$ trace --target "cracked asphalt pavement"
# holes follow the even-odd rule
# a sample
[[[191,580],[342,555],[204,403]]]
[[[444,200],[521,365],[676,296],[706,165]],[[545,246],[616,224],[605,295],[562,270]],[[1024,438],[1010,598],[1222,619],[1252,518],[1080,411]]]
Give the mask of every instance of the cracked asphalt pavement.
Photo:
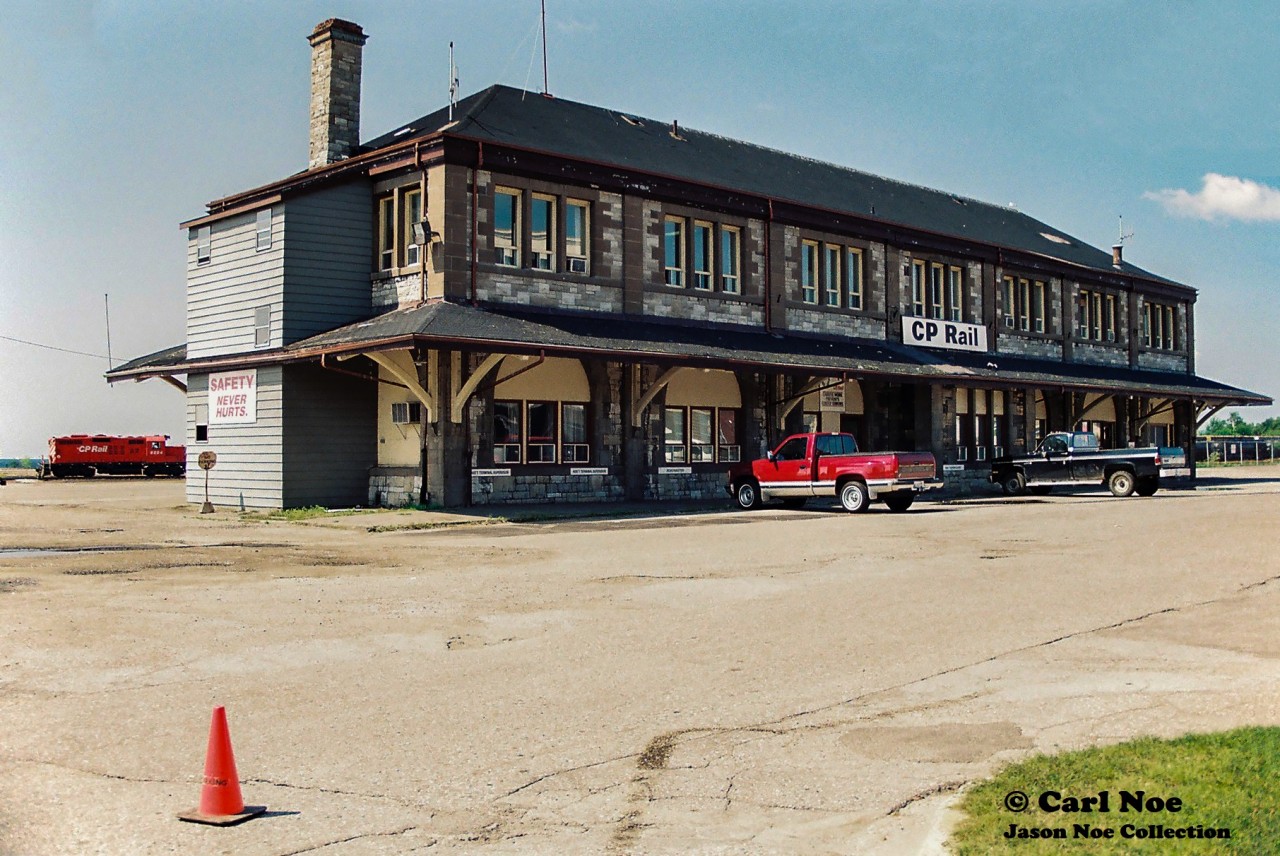
[[[248,520],[230,510],[202,516],[181,502],[181,483],[137,480],[9,484],[0,489],[0,854],[130,854],[785,853],[940,854],[961,790],[1014,758],[1150,736],[1280,722],[1280,468],[1210,470],[1201,490],[1119,500],[1101,492],[1028,499],[918,504],[910,513],[846,515],[832,507],[479,525],[473,515],[392,511],[294,522]],[[267,805],[267,815],[228,829],[191,825],[175,818],[198,802],[211,709],[225,704],[246,803]]]

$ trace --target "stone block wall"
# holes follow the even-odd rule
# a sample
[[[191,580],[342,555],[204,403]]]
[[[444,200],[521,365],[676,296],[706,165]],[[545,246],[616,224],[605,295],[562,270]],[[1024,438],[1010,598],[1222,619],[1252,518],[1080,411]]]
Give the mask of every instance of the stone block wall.
[[[422,487],[422,479],[420,473],[416,468],[406,467],[375,467],[370,471],[368,505],[372,507],[404,507],[418,502]]]

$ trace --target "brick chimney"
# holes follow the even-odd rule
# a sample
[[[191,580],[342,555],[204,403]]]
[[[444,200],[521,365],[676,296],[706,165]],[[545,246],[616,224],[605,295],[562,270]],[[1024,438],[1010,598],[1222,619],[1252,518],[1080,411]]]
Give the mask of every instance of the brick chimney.
[[[1117,268],[1121,267],[1123,259],[1123,244],[1116,244],[1112,246],[1113,256],[1113,266]]]
[[[362,49],[367,37],[359,25],[340,19],[329,19],[317,25],[308,38],[312,49],[310,116],[309,170],[352,156],[359,144],[359,125]]]

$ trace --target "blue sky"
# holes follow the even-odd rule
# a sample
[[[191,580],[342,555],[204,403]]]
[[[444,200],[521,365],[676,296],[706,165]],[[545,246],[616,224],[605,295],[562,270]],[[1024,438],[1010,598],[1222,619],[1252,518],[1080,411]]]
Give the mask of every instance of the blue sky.
[[[550,91],[560,97],[624,110],[1018,208],[1095,246],[1110,247],[1124,215],[1127,261],[1197,288],[1197,373],[1273,396],[1280,395],[1280,339],[1272,294],[1280,264],[1280,101],[1273,92],[1280,77],[1280,5],[1266,3],[1108,2],[578,2],[547,0]],[[110,293],[112,350],[117,362],[183,341],[185,236],[176,224],[200,214],[209,200],[283,177],[306,167],[310,29],[329,16],[354,20],[369,34],[364,66],[362,135],[369,139],[447,102],[448,42],[455,42],[463,95],[497,82],[541,89],[538,2],[64,2],[8,1],[0,46],[0,335],[105,355],[104,293]],[[0,338],[0,457],[38,453],[55,433],[100,432],[183,434],[182,396],[158,381],[108,387],[101,378],[107,360],[46,350]],[[1249,421],[1280,414],[1280,408],[1246,408]]]

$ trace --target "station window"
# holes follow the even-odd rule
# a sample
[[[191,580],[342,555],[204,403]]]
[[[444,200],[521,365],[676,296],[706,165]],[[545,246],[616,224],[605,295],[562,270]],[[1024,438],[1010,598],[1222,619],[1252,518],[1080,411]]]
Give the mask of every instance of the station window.
[[[1043,333],[1048,331],[1047,314],[1047,284],[1043,281],[1008,275],[1004,275],[1001,284],[1001,314],[1004,328]]]
[[[813,241],[803,241],[801,249],[801,268],[800,275],[802,300],[806,303],[817,304],[818,258],[818,244]]]
[[[1078,295],[1076,305],[1077,316],[1076,320],[1077,338],[1084,340],[1112,342],[1117,341],[1117,303],[1115,295],[1093,290],[1081,289]]]
[[[255,308],[254,317],[254,347],[259,348],[270,346],[271,330],[271,309],[269,305]]]
[[[822,276],[825,305],[838,308],[842,303],[842,280],[841,273],[842,249],[839,245],[823,244],[823,267]]]
[[[740,293],[740,231],[737,227],[721,225],[720,230],[720,262],[721,290],[726,293]]]
[[[913,260],[910,270],[911,298],[911,311],[913,316],[962,321],[964,316],[965,286],[962,268],[941,263]]]
[[[409,424],[418,425],[421,419],[421,402],[392,402],[391,407],[391,420],[393,424],[404,425]]]
[[[1166,350],[1175,350],[1177,345],[1176,336],[1176,314],[1174,306],[1151,302],[1144,302],[1143,315],[1143,343],[1147,348]]]
[[[727,463],[740,461],[740,449],[737,436],[737,410],[730,408],[673,406],[663,408],[664,440],[664,460],[668,463]]]
[[[203,443],[208,441],[208,429],[209,425],[208,408],[208,404],[195,404],[193,418],[195,435],[194,442]]]
[[[845,279],[845,287],[848,309],[863,309],[863,253],[861,249],[855,248],[846,248]]]
[[[685,253],[685,223],[682,218],[674,217],[667,217],[664,221],[663,246],[664,282],[668,285],[680,286],[684,285]]]
[[[270,249],[272,245],[272,210],[269,208],[258,211],[256,215],[255,232],[255,251],[262,251]]]
[[[536,194],[531,199],[530,226],[530,268],[549,271],[556,269],[555,256],[556,236],[555,232],[556,214],[556,201],[554,197]]]
[[[196,231],[196,260],[197,264],[201,264],[208,263],[211,259],[211,226],[199,226]]]
[[[590,206],[586,201],[568,200],[565,207],[565,243],[566,271],[570,273],[584,274],[588,273],[590,214]]]
[[[692,234],[693,240],[693,277],[692,284],[694,288],[702,290],[711,290],[714,282],[713,261],[714,256],[713,239],[713,228],[711,223],[700,221],[694,221]]]
[[[516,190],[498,188],[495,192],[494,215],[494,228],[495,264],[514,267],[519,265],[521,228],[520,215],[520,207],[521,193]]]
[[[401,267],[416,266],[421,262],[421,249],[414,241],[414,226],[423,220],[423,198],[421,186],[415,184],[399,188],[378,197],[375,204],[377,223],[377,254],[376,263],[378,271],[391,272]]]
[[[586,404],[554,401],[498,401],[493,402],[493,454],[495,464],[528,464],[586,463],[590,460]]]

